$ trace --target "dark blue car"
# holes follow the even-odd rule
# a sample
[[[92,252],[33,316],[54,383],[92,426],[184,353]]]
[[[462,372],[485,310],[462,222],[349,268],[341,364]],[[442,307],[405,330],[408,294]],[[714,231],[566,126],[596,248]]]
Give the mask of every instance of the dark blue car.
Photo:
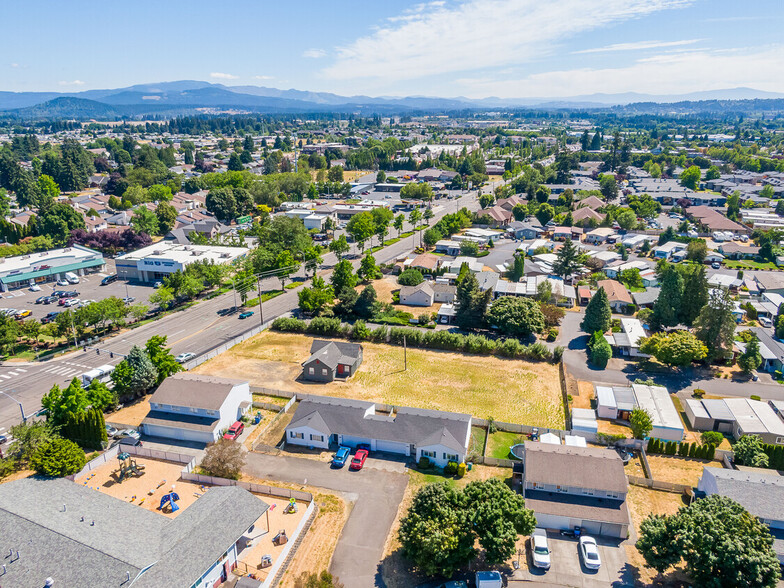
[[[336,467],[343,467],[347,461],[350,455],[350,448],[348,447],[341,446],[337,451],[332,461],[332,465]]]

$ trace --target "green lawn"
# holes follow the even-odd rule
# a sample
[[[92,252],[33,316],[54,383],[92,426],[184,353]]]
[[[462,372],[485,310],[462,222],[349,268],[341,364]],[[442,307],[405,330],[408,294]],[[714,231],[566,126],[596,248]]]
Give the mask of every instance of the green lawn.
[[[471,439],[469,453],[477,455],[483,455],[484,446],[486,435],[486,429],[482,427],[472,426]]]
[[[728,260],[724,262],[724,266],[729,269],[742,269],[765,270],[774,270],[779,269],[774,262],[761,262],[750,260]]]
[[[486,456],[502,459],[509,459],[509,451],[511,446],[524,441],[525,437],[517,433],[498,431],[491,435],[488,441]]]

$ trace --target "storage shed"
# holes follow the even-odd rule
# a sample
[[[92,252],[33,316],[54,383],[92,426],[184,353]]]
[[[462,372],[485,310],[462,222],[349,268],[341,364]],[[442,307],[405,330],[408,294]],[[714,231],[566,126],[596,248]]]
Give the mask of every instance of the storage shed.
[[[596,418],[596,412],[590,409],[574,408],[572,411],[572,430],[594,433],[598,433],[598,424]]]

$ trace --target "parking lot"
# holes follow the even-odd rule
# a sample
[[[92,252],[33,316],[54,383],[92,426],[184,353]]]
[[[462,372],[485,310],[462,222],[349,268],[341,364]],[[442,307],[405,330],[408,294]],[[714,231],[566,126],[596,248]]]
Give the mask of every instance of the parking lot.
[[[600,570],[592,570],[585,567],[579,554],[578,542],[575,538],[563,537],[558,532],[548,532],[548,543],[551,553],[551,568],[546,571],[534,568],[532,564],[530,542],[527,546],[525,563],[521,562],[521,569],[513,575],[513,579],[554,585],[587,588],[605,588],[609,586],[634,586],[632,575],[627,567],[626,552],[620,541],[596,537],[601,560]],[[522,582],[509,581],[509,586],[524,586]]]
[[[65,286],[59,286],[53,281],[39,284],[40,291],[31,291],[27,288],[18,289],[7,292],[3,292],[0,301],[0,309],[30,310],[32,314],[28,318],[41,319],[49,313],[65,310],[64,306],[59,306],[57,302],[46,304],[35,302],[40,297],[50,295],[55,291],[76,291],[78,300],[91,300],[98,301],[113,296],[123,299],[127,296],[135,298],[133,304],[140,303],[149,304],[149,298],[154,291],[153,286],[136,282],[127,283],[119,280],[105,286],[101,286],[101,280],[107,276],[115,273],[113,260],[107,260],[105,271],[79,277],[79,283]]]

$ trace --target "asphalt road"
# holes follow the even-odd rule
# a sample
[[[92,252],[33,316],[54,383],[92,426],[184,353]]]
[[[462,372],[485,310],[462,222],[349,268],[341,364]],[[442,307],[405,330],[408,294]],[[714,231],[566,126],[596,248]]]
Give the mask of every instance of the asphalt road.
[[[217,312],[235,305],[233,291],[210,300],[206,300],[158,320],[107,339],[100,343],[100,355],[93,350],[85,352],[80,350],[47,361],[22,363],[6,362],[0,365],[0,435],[21,420],[19,401],[29,416],[41,408],[40,400],[54,384],[67,385],[70,380],[93,368],[106,364],[116,365],[133,345],[143,345],[152,335],[166,334],[173,353],[191,352],[199,355],[219,346],[258,325],[261,317],[257,306],[253,316],[245,320],[238,319],[238,315],[220,316]],[[292,290],[263,303],[263,318],[265,322],[289,312],[298,306],[297,292]],[[374,253],[377,263],[386,263],[410,252],[419,242],[419,236],[415,234]],[[444,215],[463,207],[476,211],[479,207],[476,193],[472,193],[460,199],[434,202],[434,218],[431,225]],[[319,274],[327,278],[337,260],[333,254],[326,254]],[[279,285],[277,278],[271,278],[262,283],[263,290],[271,290]],[[354,245],[352,262],[358,267],[360,258]],[[124,291],[124,283],[117,286]],[[114,358],[109,357],[110,352],[115,353]],[[9,394],[13,400],[1,393]]]
[[[328,464],[301,458],[277,456],[248,452],[245,471],[257,477],[290,483],[305,484],[345,493],[354,503],[333,555],[330,571],[348,588],[367,588],[373,586],[384,586],[380,571],[380,566],[387,537],[408,483],[408,475],[369,468],[356,472],[349,471],[347,467],[332,470]]]

